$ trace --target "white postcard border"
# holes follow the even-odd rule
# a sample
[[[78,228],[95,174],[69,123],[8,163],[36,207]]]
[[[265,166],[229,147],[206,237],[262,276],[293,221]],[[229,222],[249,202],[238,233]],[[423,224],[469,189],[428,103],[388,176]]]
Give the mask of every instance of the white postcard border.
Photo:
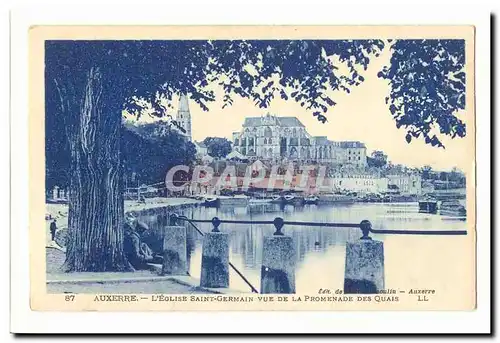
[[[490,319],[490,127],[490,92],[489,87],[490,65],[490,40],[489,13],[476,5],[468,8],[455,6],[451,12],[447,7],[432,6],[431,12],[422,1],[416,8],[398,5],[398,9],[389,9],[391,5],[355,5],[351,3],[347,6],[318,4],[319,11],[304,11],[300,4],[289,1],[284,4],[271,4],[259,5],[259,1],[248,2],[245,11],[238,10],[232,1],[217,7],[216,2],[191,4],[185,1],[181,4],[156,5],[154,10],[142,1],[140,9],[131,1],[121,1],[120,7],[99,5],[97,12],[91,0],[80,7],[58,7],[32,5],[29,9],[13,12],[11,18],[11,145],[12,149],[11,178],[11,203],[11,331],[18,332],[142,332],[148,333],[163,332],[316,332],[455,332],[488,331]],[[476,26],[476,95],[477,149],[477,236],[478,310],[471,312],[306,312],[282,312],[278,315],[271,312],[247,313],[224,312],[218,313],[144,313],[139,316],[135,313],[74,313],[34,312],[29,309],[29,251],[26,247],[28,240],[28,143],[28,51],[28,28],[33,25],[58,24],[84,24],[282,24],[372,24],[377,25],[400,24],[472,24]],[[232,6],[234,11],[222,11]],[[125,7],[126,2],[133,7]]]

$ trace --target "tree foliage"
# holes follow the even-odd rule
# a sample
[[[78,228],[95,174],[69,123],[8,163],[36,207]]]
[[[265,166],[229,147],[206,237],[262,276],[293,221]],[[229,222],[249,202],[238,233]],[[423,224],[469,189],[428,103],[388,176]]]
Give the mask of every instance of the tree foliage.
[[[367,163],[369,167],[382,167],[386,165],[387,163],[387,156],[384,152],[379,150],[376,150],[372,152],[371,157],[367,157]]]
[[[259,107],[266,107],[277,93],[284,99],[292,99],[309,109],[323,121],[327,118],[323,116],[335,103],[325,92],[330,89],[350,92],[351,86],[359,85],[364,79],[361,74],[367,67],[371,56],[378,54],[384,46],[382,40],[271,40],[159,41],[47,41],[46,46],[51,61],[48,70],[52,77],[71,73],[72,65],[84,69],[97,64],[101,65],[106,72],[106,77],[116,83],[116,87],[120,87],[124,105],[129,112],[140,116],[144,108],[142,99],[151,104],[154,110],[148,114],[161,117],[170,106],[173,95],[188,94],[203,110],[208,110],[207,104],[215,99],[215,93],[208,87],[210,82],[216,82],[224,88],[224,105],[231,104],[234,95],[252,99]],[[338,71],[340,66],[345,66],[347,73]]]
[[[222,158],[228,155],[231,151],[231,142],[225,138],[217,137],[206,137],[202,142],[207,146],[208,154],[213,157],[218,158]]]
[[[257,40],[253,41],[214,41],[213,46],[216,51],[224,51],[223,55],[217,54],[210,66],[213,73],[211,80],[217,80],[226,93],[224,97],[224,107],[233,103],[232,95],[253,99],[256,106],[266,108],[277,95],[286,100],[293,100],[310,111],[320,121],[325,122],[328,109],[336,105],[335,101],[327,95],[327,90],[350,92],[352,86],[358,85],[365,80],[361,72],[366,69],[372,56],[378,56],[384,45],[381,40]],[[346,67],[347,73],[340,72],[340,66]]]
[[[404,127],[407,131],[406,140],[409,144],[412,139],[422,137],[428,144],[445,148],[440,139],[441,135],[464,137],[466,133],[466,127],[464,122],[456,116],[457,111],[465,109],[465,93],[466,77],[464,68],[465,62],[465,40],[454,39],[456,40],[397,40],[391,45],[392,55],[389,66],[384,67],[378,76],[389,80],[391,89],[386,101],[398,127]]]
[[[161,182],[169,169],[177,165],[190,165],[195,159],[195,146],[179,133],[163,123],[153,123],[137,126],[131,125],[127,125],[122,135],[122,156],[125,175],[130,178],[134,174],[141,183],[151,184]]]
[[[96,65],[100,65],[113,92],[123,108],[139,117],[145,113],[159,117],[168,115],[175,95],[186,94],[204,110],[208,111],[208,104],[216,99],[216,93],[209,87],[213,81],[222,87],[224,106],[232,105],[234,96],[252,99],[257,107],[267,107],[276,96],[286,100],[294,100],[323,122],[327,120],[326,113],[337,104],[326,92],[330,90],[350,92],[352,88],[364,81],[362,73],[367,67],[372,57],[377,56],[384,47],[383,40],[228,40],[142,41],[46,41],[46,76],[52,92],[57,81],[68,77],[76,83],[82,81],[85,70]],[[443,146],[438,135],[465,136],[465,123],[456,116],[456,111],[465,108],[465,40],[395,40],[390,47],[392,54],[390,65],[384,67],[379,76],[388,80],[391,88],[386,100],[399,128],[404,127],[407,131],[406,141],[421,137],[432,146]],[[62,99],[57,95],[56,100],[63,103],[76,99]],[[145,103],[152,105],[151,111],[144,112]]]

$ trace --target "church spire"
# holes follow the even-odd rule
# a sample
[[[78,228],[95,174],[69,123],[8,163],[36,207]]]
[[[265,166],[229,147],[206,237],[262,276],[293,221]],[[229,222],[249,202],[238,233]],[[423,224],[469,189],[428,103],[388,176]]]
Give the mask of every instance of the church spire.
[[[189,112],[189,107],[188,100],[187,96],[183,94],[183,95],[180,96],[179,105],[179,112]]]
[[[182,94],[180,97],[179,102],[179,106],[176,120],[186,132],[182,134],[187,138],[190,142],[192,140],[191,125],[191,115],[190,115],[188,99],[186,95]]]

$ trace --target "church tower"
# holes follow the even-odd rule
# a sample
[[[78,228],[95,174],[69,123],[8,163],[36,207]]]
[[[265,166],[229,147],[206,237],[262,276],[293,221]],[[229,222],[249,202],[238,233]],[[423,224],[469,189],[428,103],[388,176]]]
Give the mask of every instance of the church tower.
[[[179,107],[177,115],[176,120],[185,131],[186,132],[182,134],[190,141],[192,141],[191,122],[191,117],[189,109],[188,99],[186,95],[181,95],[179,102]]]

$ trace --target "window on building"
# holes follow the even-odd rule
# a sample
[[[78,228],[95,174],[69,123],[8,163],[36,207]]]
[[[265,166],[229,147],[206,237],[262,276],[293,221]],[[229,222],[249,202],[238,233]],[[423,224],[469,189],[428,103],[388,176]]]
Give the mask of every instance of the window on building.
[[[239,145],[239,140],[240,139],[236,138],[234,143],[235,147],[237,145]]]
[[[266,127],[264,130],[264,136],[267,137],[271,137],[272,135],[272,131],[270,127]]]
[[[264,144],[267,144],[267,138],[264,138]]]
[[[272,144],[272,138],[269,138],[268,143],[268,144]]]
[[[351,160],[351,157],[348,157],[348,160]]]
[[[358,160],[360,160],[360,157],[358,155]]]

